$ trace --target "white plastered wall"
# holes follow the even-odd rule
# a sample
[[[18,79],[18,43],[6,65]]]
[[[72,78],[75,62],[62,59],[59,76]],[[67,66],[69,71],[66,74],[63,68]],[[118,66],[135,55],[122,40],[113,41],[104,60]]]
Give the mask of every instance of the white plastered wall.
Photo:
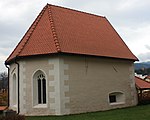
[[[18,101],[18,91],[17,93],[18,89],[18,76],[17,72],[18,74],[18,69],[16,64],[15,63],[10,65],[9,78],[9,103],[10,101],[9,109],[10,109],[14,110],[18,112],[18,103],[17,105]],[[13,97],[14,99],[13,94],[13,77],[15,73],[16,77],[16,104],[13,103]]]
[[[70,101],[67,106],[70,110],[70,114],[82,113],[87,112],[99,111],[126,107],[133,106],[137,104],[137,100],[136,93],[134,78],[134,72],[133,61],[127,60],[116,59],[108,58],[95,57],[89,56],[69,55],[65,55],[63,56],[62,57],[64,62],[68,67],[69,65],[68,69],[67,74],[69,78],[68,85],[69,83],[69,89],[68,94]],[[109,103],[109,93],[113,93],[114,92],[119,92],[123,93],[123,98],[124,100],[113,105]]]
[[[19,62],[20,68],[20,114],[31,115],[31,116],[48,115],[57,115],[70,114],[70,109],[66,107],[70,100],[69,96],[66,96],[68,91],[69,91],[69,86],[70,85],[66,84],[69,79],[69,77],[66,73],[65,75],[65,71],[67,71],[69,66],[66,63],[65,65],[63,59],[60,58],[62,57],[57,56],[53,56],[51,57],[36,58],[28,59],[23,59],[25,60]],[[33,76],[36,71],[39,71],[37,70],[41,70],[46,74],[47,92],[47,104],[44,106],[34,106],[33,101],[34,103],[33,92]]]
[[[136,95],[134,77],[134,72],[133,63],[129,61],[113,59],[98,59],[94,57],[87,56],[86,60],[84,56],[77,56],[62,55],[58,56],[41,57],[25,59],[19,62],[20,66],[20,114],[31,115],[35,116],[42,115],[58,115],[71,114],[104,110],[121,107],[132,106],[137,104],[137,100]],[[33,74],[38,70],[42,70],[46,74],[47,82],[47,103],[45,107],[35,107],[33,104]],[[112,91],[122,91],[126,96],[126,104],[115,106],[110,106],[108,102],[108,95]],[[17,107],[13,106],[11,101],[12,97],[12,75],[18,72],[16,64],[11,64],[10,67],[10,108],[17,111]],[[126,84],[126,86],[121,86],[122,84]],[[116,80],[113,83],[112,80]],[[118,89],[115,90],[114,87]],[[109,75],[106,73],[109,72]],[[125,73],[123,74],[119,72]]]

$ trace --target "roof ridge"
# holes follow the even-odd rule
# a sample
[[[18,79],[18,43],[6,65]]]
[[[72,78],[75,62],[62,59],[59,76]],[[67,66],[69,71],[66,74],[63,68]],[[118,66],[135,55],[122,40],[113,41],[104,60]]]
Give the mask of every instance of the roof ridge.
[[[59,52],[61,51],[60,46],[57,35],[55,27],[54,22],[52,15],[51,6],[48,4],[47,3],[48,9],[48,14],[51,28],[54,40],[55,45],[58,53]]]
[[[47,7],[46,5],[39,14],[36,19],[26,33],[22,39],[24,39],[25,36],[27,35],[27,36],[26,40],[18,52],[16,56],[17,56],[21,53],[28,41],[35,29],[40,20],[44,13]],[[30,29],[31,29],[31,30],[28,35],[27,34]]]
[[[47,5],[52,6],[53,6],[65,9],[73,11],[80,13],[82,13],[90,15],[97,17],[105,18],[105,16],[103,16],[97,15],[93,13],[94,14],[86,12],[78,10],[65,7],[61,6],[54,5],[47,3]]]

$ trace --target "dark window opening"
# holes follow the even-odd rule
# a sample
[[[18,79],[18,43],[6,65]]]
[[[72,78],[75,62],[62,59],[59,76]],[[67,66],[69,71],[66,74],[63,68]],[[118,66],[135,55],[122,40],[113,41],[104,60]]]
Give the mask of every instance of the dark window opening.
[[[41,98],[41,81],[42,80],[38,79],[38,103],[41,104],[42,103]]]
[[[38,81],[37,79],[38,83],[38,104],[46,104],[46,80],[44,75],[42,74],[41,73],[38,77]]]
[[[109,98],[110,103],[118,102],[116,100],[116,95],[110,95]]]
[[[46,103],[46,80],[44,79],[42,80],[43,88],[43,103]]]

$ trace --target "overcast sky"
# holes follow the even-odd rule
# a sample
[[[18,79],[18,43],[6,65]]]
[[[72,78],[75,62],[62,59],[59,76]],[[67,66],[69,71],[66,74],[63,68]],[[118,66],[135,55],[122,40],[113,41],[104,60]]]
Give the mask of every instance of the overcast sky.
[[[95,14],[97,15],[106,16],[107,18],[123,39],[124,41],[135,55],[139,58],[140,62],[146,61],[150,61],[150,0],[0,0],[0,72],[5,71],[6,71],[6,69],[4,65],[4,62],[9,55],[13,50],[17,44],[21,39],[34,20],[42,9],[47,3],[65,7]]]

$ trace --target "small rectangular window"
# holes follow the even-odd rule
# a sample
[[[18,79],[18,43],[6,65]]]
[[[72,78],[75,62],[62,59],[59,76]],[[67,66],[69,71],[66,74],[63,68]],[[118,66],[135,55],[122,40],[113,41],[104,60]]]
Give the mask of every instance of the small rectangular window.
[[[118,102],[116,100],[116,95],[110,95],[109,98],[110,103]]]

